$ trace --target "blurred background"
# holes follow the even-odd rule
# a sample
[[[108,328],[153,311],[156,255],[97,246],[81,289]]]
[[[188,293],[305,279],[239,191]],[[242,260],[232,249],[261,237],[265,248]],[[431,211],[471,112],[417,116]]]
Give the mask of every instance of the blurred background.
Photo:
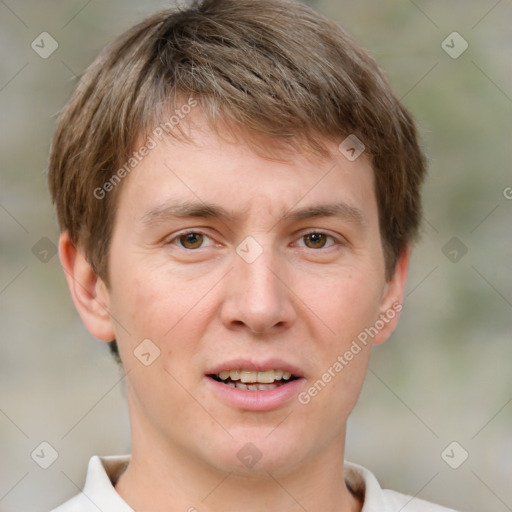
[[[383,486],[469,512],[512,510],[512,343],[512,138],[512,2],[508,0],[382,0],[319,0],[310,4],[345,27],[381,63],[398,95],[417,118],[430,162],[430,174],[424,190],[425,220],[423,238],[415,249],[401,324],[391,339],[374,351],[364,390],[349,424],[347,458],[372,469]],[[0,283],[0,512],[45,512],[80,491],[89,457],[94,454],[117,454],[130,452],[128,417],[121,374],[104,344],[90,338],[73,307],[55,250],[58,232],[46,185],[47,154],[56,117],[81,73],[107,42],[145,16],[171,4],[162,1],[100,0],[0,0],[0,104],[1,148],[0,217],[1,238]],[[46,471],[36,463],[46,441],[59,456]]]

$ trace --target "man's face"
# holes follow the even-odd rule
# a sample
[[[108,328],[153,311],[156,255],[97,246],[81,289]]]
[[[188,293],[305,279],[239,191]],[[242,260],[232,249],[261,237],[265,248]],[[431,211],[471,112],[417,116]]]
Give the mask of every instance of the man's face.
[[[262,457],[251,471],[270,470],[274,475],[283,474],[333,447],[342,450],[346,421],[359,395],[367,366],[371,342],[353,344],[363,330],[374,325],[395,299],[385,278],[372,169],[364,155],[351,162],[330,143],[332,154],[329,159],[289,152],[285,160],[269,160],[252,152],[245,144],[223,141],[205,128],[194,132],[194,146],[170,141],[160,142],[126,179],[120,192],[109,260],[110,278],[108,305],[127,378],[134,451],[142,449],[195,461],[223,471],[249,470],[255,458]],[[389,333],[389,325],[374,338],[381,342]],[[316,392],[307,392],[320,379]],[[321,376],[330,370],[331,378]],[[343,357],[350,350],[354,357]]]

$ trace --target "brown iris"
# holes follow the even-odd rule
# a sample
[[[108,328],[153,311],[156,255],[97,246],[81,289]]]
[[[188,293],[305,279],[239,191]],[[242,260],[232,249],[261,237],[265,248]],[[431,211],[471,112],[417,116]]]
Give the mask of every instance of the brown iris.
[[[306,246],[310,248],[321,248],[325,246],[327,239],[327,235],[326,235],[322,233],[311,233],[309,234],[304,236],[304,241]]]
[[[180,242],[184,248],[191,249],[195,249],[199,248],[202,244],[204,240],[204,235],[197,233],[188,233],[179,237]]]

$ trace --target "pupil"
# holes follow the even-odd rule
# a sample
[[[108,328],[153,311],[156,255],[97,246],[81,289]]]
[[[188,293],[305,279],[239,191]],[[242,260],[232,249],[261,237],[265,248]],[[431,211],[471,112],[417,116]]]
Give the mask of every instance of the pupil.
[[[313,233],[306,236],[310,243],[310,246],[317,247],[322,247],[325,243],[325,235],[324,235],[320,233]]]
[[[191,249],[199,247],[202,243],[203,239],[203,235],[202,235],[198,233],[189,233],[181,237],[181,241],[183,245],[187,248]]]

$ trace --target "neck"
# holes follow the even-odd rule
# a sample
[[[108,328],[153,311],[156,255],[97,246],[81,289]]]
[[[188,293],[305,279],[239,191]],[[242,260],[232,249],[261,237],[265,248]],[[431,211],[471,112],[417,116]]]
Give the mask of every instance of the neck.
[[[279,458],[279,445],[268,444],[268,437],[262,439],[273,458],[264,457],[251,469],[232,463],[236,458],[236,450],[232,446],[243,444],[232,439],[227,444],[212,446],[204,438],[195,442],[177,433],[174,443],[169,442],[169,436],[161,433],[142,414],[133,414],[135,405],[128,394],[132,440],[132,456],[128,466],[115,485],[116,490],[128,505],[136,511],[147,510],[154,512],[224,512],[228,510],[243,510],[247,512],[259,512],[264,509],[288,512],[303,512],[307,510],[321,510],[325,512],[361,512],[362,504],[348,489],[344,479],[344,459],[345,427],[320,449],[316,448],[291,462],[288,455]],[[218,460],[211,455],[217,450]],[[211,439],[222,438],[213,434]]]
[[[248,512],[259,512],[262,508],[287,512],[302,512],[306,510],[321,510],[327,512],[360,512],[363,504],[348,490],[343,477],[343,451],[344,435],[323,452],[298,467],[282,473],[262,469],[257,472],[240,473],[236,470],[223,472],[197,459],[179,447],[146,446],[144,442],[134,442],[130,464],[116,484],[116,491],[135,510],[151,510],[155,512],[217,512],[242,509]]]

